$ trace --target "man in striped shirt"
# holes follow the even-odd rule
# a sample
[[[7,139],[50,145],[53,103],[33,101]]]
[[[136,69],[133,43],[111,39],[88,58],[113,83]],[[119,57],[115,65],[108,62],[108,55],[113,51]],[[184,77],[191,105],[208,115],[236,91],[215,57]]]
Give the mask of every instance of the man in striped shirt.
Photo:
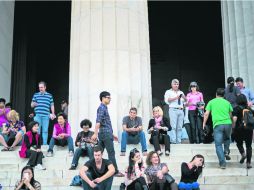
[[[42,81],[40,82],[39,83],[39,92],[35,93],[33,96],[31,104],[31,107],[34,108],[35,115],[34,120],[38,122],[40,126],[39,131],[40,134],[42,131],[43,145],[47,145],[48,133],[49,118],[53,119],[52,120],[56,117],[55,114],[55,110],[54,106],[53,97],[50,93],[46,92],[46,83]],[[51,115],[50,113],[50,109],[52,113]]]

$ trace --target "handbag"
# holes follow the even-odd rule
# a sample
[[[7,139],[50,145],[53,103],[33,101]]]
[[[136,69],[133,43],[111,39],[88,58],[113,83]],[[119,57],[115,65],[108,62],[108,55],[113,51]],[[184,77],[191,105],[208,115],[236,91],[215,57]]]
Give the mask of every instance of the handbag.
[[[166,183],[167,181],[170,185],[171,184],[175,182],[175,180],[170,174],[166,173],[165,175],[164,173],[164,176],[166,180]]]

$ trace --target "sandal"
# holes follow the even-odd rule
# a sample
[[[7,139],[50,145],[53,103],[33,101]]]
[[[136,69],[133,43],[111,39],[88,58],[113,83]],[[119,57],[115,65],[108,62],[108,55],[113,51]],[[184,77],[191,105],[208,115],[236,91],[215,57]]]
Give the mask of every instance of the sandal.
[[[2,151],[9,151],[9,147],[6,147],[1,150]]]

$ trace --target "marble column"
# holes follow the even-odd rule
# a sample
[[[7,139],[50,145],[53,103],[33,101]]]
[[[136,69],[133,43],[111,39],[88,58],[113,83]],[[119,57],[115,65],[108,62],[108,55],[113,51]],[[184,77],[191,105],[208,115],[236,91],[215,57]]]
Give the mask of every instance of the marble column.
[[[254,1],[240,1],[236,0],[234,1],[221,1],[222,16],[223,36],[224,53],[225,75],[226,79],[229,76],[237,77],[239,76],[243,78],[246,86],[254,90],[254,36]]]
[[[89,118],[92,122],[94,127],[96,119],[96,111],[100,103],[99,96],[100,92],[105,90],[110,92],[112,97],[111,103],[108,107],[112,122],[114,133],[119,137],[122,130],[122,120],[123,116],[127,115],[131,106],[137,107],[139,116],[143,117],[143,125],[147,126],[148,121],[151,116],[152,101],[151,94],[151,82],[150,61],[149,38],[148,13],[147,0],[132,1],[114,0],[110,1],[94,0],[79,1],[73,0],[72,5],[71,32],[70,78],[69,87],[69,119],[73,129],[73,137],[80,130],[79,125],[80,121],[85,118]]]
[[[14,15],[14,1],[0,1],[0,90],[0,97],[6,99],[6,101],[9,101],[10,99],[11,76],[12,60],[12,53],[13,35]]]

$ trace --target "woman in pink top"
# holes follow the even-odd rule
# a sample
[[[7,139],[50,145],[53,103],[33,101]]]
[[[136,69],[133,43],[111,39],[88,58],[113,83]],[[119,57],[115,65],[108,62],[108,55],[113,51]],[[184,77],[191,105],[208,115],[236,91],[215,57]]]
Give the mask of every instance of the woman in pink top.
[[[189,91],[190,91],[187,95],[187,102],[188,110],[188,115],[191,127],[189,139],[190,141],[190,143],[201,143],[203,142],[203,138],[202,119],[202,115],[198,114],[198,109],[204,110],[204,106],[198,106],[197,104],[201,103],[199,102],[204,102],[203,97],[203,95],[200,91],[199,93],[199,88],[196,82],[191,82],[190,84]]]
[[[3,124],[8,122],[7,115],[10,111],[10,108],[6,108],[5,106],[6,100],[4,98],[0,98],[0,132],[1,132]]]
[[[57,122],[54,126],[52,138],[51,138],[47,155],[47,157],[52,157],[53,155],[53,148],[55,144],[60,146],[64,146],[68,145],[69,152],[69,156],[73,156],[74,149],[73,140],[71,136],[71,128],[68,122],[67,121],[66,115],[63,113],[59,113],[57,116]]]

